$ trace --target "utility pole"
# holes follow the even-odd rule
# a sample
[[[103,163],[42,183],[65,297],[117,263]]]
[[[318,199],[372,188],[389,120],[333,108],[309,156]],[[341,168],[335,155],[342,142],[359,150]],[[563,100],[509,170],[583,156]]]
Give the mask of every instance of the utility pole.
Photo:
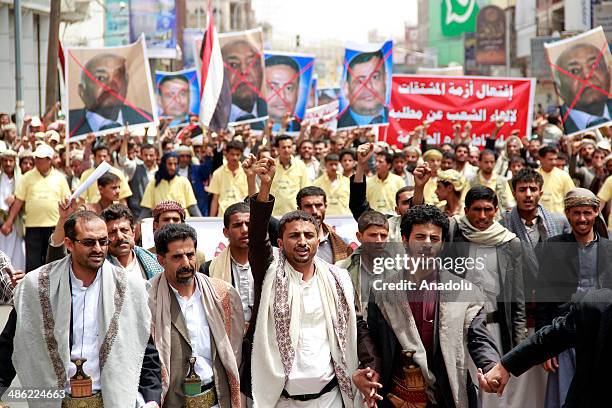
[[[60,16],[61,0],[51,0],[50,5],[50,15],[48,39],[47,67],[46,86],[45,110],[44,114],[48,113],[55,105],[59,99],[58,94],[58,50],[59,36]]]
[[[22,69],[21,52],[22,23],[21,12],[21,0],[14,0],[14,21],[15,37],[14,41],[15,47],[15,70],[16,92],[16,119],[17,131],[20,132],[22,127],[24,115],[24,104],[23,97],[22,76],[21,67]]]

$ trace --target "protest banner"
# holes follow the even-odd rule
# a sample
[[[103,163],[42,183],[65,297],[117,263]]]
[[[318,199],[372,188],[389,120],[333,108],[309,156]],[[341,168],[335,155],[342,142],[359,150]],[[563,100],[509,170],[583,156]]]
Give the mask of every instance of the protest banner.
[[[207,260],[214,258],[228,245],[228,241],[223,234],[223,220],[219,217],[188,217],[185,222],[195,229],[198,237],[197,248],[204,253]],[[356,238],[357,224],[355,220],[350,216],[326,216],[325,223],[331,227],[344,241],[355,249],[359,244]],[[146,218],[142,220],[141,228],[142,234],[142,247],[146,248],[150,248],[154,246],[153,225],[153,218]]]
[[[598,27],[585,33],[555,42],[544,44],[558,95],[562,102],[561,107],[561,115],[566,134],[571,135],[603,126],[612,126],[612,55],[602,28]]]
[[[156,71],[156,90],[158,113],[159,117],[170,119],[170,127],[175,127],[184,125],[189,123],[189,117],[193,115],[198,115],[200,102],[199,87],[199,83],[196,68],[174,72]]]
[[[262,130],[268,115],[265,92],[265,78],[263,44],[263,32],[261,28],[251,30],[219,34],[222,55],[226,72],[229,77],[232,97],[232,103],[229,121],[231,126],[250,123],[251,129]]]
[[[512,130],[518,130],[520,135],[528,135],[531,131],[531,123],[535,90],[535,80],[521,78],[428,76],[406,75],[394,75],[388,130],[385,141],[394,145],[401,145],[408,142],[409,132],[426,121],[430,124],[428,131],[430,137],[429,144],[439,144],[453,141],[453,125],[457,123],[463,125],[470,121],[472,128],[472,138],[474,146],[484,146],[486,138],[490,136],[495,128],[495,123],[498,118],[503,119],[505,124],[500,133],[500,137],[507,137]]]
[[[148,54],[150,58],[168,58],[172,59],[176,58],[176,47],[177,43],[176,30],[176,9],[175,0],[129,0],[130,20],[130,40],[134,43],[143,33],[146,39]]]
[[[324,105],[320,105],[312,108],[307,109],[305,115],[304,120],[312,124],[317,124],[321,126],[335,131],[337,128],[337,117],[339,109],[339,102],[336,100]]]
[[[100,135],[117,132],[129,124],[130,128],[157,125],[158,121],[156,104],[153,92],[149,63],[144,38],[143,35],[137,42],[127,46],[100,48],[69,48],[65,50],[68,117],[68,138],[72,140],[84,139],[88,133]]]
[[[275,120],[275,126],[279,127],[283,117],[287,112],[296,119],[288,124],[288,131],[298,131],[306,110],[314,64],[314,56],[293,53],[265,52],[265,98],[268,108],[269,118]]]
[[[314,76],[313,74],[311,81],[307,105],[307,109],[313,107],[318,106],[318,98],[317,89],[318,79],[315,74]]]
[[[338,128],[346,128],[369,125],[379,125],[388,123],[388,109],[391,93],[392,57],[392,40],[383,43],[367,44],[348,44],[345,49],[339,106]]]

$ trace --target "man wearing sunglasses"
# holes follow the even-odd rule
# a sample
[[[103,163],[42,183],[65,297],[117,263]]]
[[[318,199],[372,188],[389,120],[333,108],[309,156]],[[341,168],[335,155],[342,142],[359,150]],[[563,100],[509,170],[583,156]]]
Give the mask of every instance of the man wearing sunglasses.
[[[147,280],[152,278],[163,271],[154,254],[143,248],[135,245],[134,217],[128,207],[124,204],[112,204],[99,214],[106,223],[109,242],[107,258],[111,263],[122,268],[129,273],[137,275]],[[65,239],[64,230],[62,226],[64,222],[72,214],[80,208],[76,203],[65,199],[59,203],[60,220],[49,241],[48,254],[46,261],[51,263],[64,257],[68,248],[64,243]]]
[[[76,394],[69,380],[77,371],[74,361],[81,358],[83,370],[91,379],[91,396],[87,396],[89,406],[136,407],[157,407],[161,398],[161,371],[158,354],[150,336],[151,319],[146,288],[142,279],[108,262],[106,256],[110,242],[105,221],[92,211],[78,211],[68,217],[64,224],[64,244],[71,254],[60,260],[43,266],[29,273],[15,290],[14,299],[15,307],[0,338],[0,388],[9,386],[17,373],[22,387],[57,389],[65,392],[64,402],[69,406],[77,401],[68,401]],[[30,402],[31,407],[46,406],[49,402]]]

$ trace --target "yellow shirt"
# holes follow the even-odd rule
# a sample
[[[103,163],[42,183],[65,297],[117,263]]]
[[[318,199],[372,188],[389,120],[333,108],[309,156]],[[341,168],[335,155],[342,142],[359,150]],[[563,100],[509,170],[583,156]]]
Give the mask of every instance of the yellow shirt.
[[[55,227],[59,219],[58,204],[59,201],[70,195],[70,190],[66,179],[64,175],[55,169],[51,169],[50,173],[45,177],[35,168],[34,168],[21,177],[18,181],[16,186],[15,193],[16,198],[25,202],[25,227]]]
[[[332,182],[326,173],[314,180],[313,185],[319,187],[325,191],[327,199],[326,215],[351,215],[351,212],[349,208],[350,186],[350,179],[342,175],[337,175],[335,182]]]
[[[375,175],[367,179],[366,197],[371,208],[384,214],[395,214],[395,210],[396,204],[395,199],[395,195],[398,190],[406,185],[402,177],[401,177],[390,172],[384,181]]]
[[[289,166],[286,170],[277,157],[276,162],[276,170],[271,189],[271,193],[275,198],[275,203],[273,213],[274,216],[281,216],[297,209],[296,197],[299,190],[311,184],[308,178],[306,167],[302,161],[294,158]]]
[[[231,205],[237,202],[243,201],[248,194],[248,186],[246,176],[241,166],[238,167],[238,170],[235,176],[234,175],[227,165],[224,165],[214,171],[209,185],[207,189],[209,193],[218,195],[218,202],[219,204],[217,216],[222,217],[226,209]]]
[[[120,178],[120,199],[125,199],[131,196],[132,192],[124,175],[123,172],[113,167],[109,170]],[[100,195],[96,181],[80,196],[87,203],[97,203],[100,199]],[[80,178],[80,185],[84,182],[95,169],[94,167],[88,169],[83,172]]]
[[[612,199],[612,177],[608,177],[600,189],[597,195],[603,203],[607,202]],[[608,218],[608,227],[610,228],[612,220],[612,211],[611,211]]]
[[[537,170],[542,176],[544,181],[540,203],[547,209],[552,212],[564,214],[564,199],[566,194],[576,186],[569,174],[555,167],[551,172],[544,172],[541,168]]]
[[[194,194],[191,184],[187,178],[177,175],[169,182],[166,180],[161,180],[159,185],[155,186],[155,179],[151,180],[148,184],[144,192],[141,202],[141,207],[152,209],[158,204],[165,200],[172,200],[176,201],[185,209],[193,205],[197,205],[197,201]]]

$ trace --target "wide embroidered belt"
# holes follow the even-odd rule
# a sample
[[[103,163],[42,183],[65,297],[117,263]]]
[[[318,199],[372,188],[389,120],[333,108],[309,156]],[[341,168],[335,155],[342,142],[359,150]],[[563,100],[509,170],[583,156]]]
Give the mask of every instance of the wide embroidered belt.
[[[210,408],[214,406],[218,403],[216,391],[214,385],[213,387],[197,395],[193,396],[185,395],[186,403],[186,408]]]
[[[86,397],[72,397],[68,396],[63,399],[62,402],[61,408],[103,408],[103,401],[101,393],[97,393],[93,395]]]

